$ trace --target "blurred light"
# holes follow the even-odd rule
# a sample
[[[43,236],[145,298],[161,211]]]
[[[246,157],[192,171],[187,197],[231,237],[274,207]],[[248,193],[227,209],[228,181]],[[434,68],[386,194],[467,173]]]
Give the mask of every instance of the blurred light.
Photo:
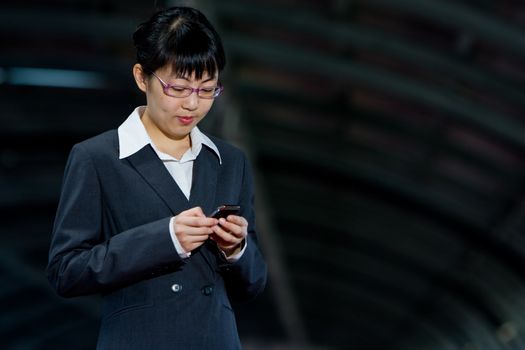
[[[497,331],[497,335],[501,342],[505,343],[509,343],[517,337],[518,330],[517,330],[516,326],[513,322],[509,321],[501,325]]]
[[[103,75],[93,72],[74,70],[51,69],[41,68],[25,68],[17,67],[15,68],[2,69],[0,76],[0,81],[8,84],[15,85],[43,86],[48,87],[78,88],[91,89],[97,89],[102,88],[107,85]]]

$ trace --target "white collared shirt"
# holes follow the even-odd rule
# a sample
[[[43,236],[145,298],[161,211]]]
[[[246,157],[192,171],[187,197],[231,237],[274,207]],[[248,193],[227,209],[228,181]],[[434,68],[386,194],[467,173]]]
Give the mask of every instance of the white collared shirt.
[[[146,107],[142,106],[136,108],[118,128],[119,150],[119,160],[131,156],[147,145],[151,145],[154,150],[165,166],[187,199],[190,198],[192,179],[193,179],[193,164],[202,149],[203,145],[207,146],[217,154],[220,164],[222,164],[222,160],[218,149],[214,143],[195,126],[190,132],[191,146],[183,155],[180,160],[175,158],[158,150],[149,136],[141,120],[141,117]],[[181,258],[186,258],[190,256],[192,252],[186,252],[180,244],[174,231],[174,217],[170,220],[169,231],[176,250]],[[246,247],[245,243],[242,251],[234,256],[228,257],[228,261],[237,261],[242,255]]]
[[[141,117],[145,109],[145,105],[136,108],[118,129],[119,147],[119,159],[125,158],[137,152],[149,143],[162,161],[173,178],[188,200],[190,196],[193,173],[193,163],[199,154],[203,145],[207,146],[217,154],[220,163],[222,164],[221,157],[219,151],[214,143],[195,126],[190,132],[191,146],[183,155],[180,160],[158,150],[151,140],[141,120]]]

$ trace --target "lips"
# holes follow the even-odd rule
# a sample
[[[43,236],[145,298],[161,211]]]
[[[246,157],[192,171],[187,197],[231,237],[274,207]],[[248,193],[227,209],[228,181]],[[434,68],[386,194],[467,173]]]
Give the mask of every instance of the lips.
[[[178,116],[177,118],[181,124],[186,125],[188,125],[192,123],[194,119],[192,116]]]

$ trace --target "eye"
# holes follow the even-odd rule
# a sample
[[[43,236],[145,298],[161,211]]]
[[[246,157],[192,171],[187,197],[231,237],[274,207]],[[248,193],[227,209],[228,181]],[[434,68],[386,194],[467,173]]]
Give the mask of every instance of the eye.
[[[215,87],[204,87],[206,88],[201,88],[200,90],[205,93],[211,93],[215,91]]]
[[[185,92],[183,91],[187,90],[187,88],[182,86],[171,86],[171,89],[176,92]]]

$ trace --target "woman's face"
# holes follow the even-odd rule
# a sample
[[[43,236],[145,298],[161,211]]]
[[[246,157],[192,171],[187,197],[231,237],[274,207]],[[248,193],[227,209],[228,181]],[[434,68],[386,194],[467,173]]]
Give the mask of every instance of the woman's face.
[[[206,72],[201,79],[196,79],[194,74],[186,76],[178,76],[173,73],[170,67],[164,67],[156,71],[154,75],[145,75],[138,64],[139,69],[142,74],[141,80],[142,84],[137,80],[138,87],[146,93],[147,101],[147,106],[143,116],[143,123],[150,124],[166,137],[175,140],[180,140],[186,138],[189,134],[192,128],[196,126],[206,115],[213,104],[214,99],[207,99],[199,97],[195,91],[186,97],[173,97],[165,94],[161,80],[167,84],[193,88],[212,88],[217,86],[218,82],[218,76],[209,76]],[[137,64],[134,68],[135,78],[137,79]]]

